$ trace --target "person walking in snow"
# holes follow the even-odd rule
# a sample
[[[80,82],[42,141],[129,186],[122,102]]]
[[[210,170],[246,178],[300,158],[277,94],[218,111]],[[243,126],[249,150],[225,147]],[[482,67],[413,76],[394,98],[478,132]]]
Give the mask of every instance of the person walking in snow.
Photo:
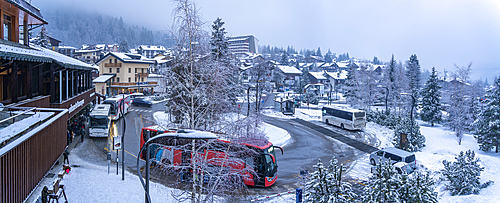
[[[69,160],[68,157],[69,153],[67,149],[66,149],[64,153],[63,154],[64,158],[63,163],[66,163],[67,160],[67,164],[69,164]]]

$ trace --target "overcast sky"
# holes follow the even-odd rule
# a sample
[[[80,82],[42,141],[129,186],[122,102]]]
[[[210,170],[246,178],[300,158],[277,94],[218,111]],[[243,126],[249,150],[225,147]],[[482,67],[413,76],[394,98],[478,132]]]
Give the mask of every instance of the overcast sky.
[[[229,36],[246,35],[251,34],[259,39],[259,44],[283,47],[292,46],[298,50],[305,48],[316,50],[320,46],[324,55],[328,49],[337,54],[348,52],[351,57],[372,60],[375,55],[382,61],[389,61],[392,53],[396,59],[404,62],[413,54],[417,54],[422,69],[431,69],[434,65],[440,73],[445,69],[449,71],[455,71],[454,64],[465,66],[472,61],[473,79],[487,78],[491,85],[494,76],[500,75],[500,65],[497,59],[500,55],[500,0],[421,0],[415,1],[393,0],[354,0],[350,1],[340,0],[257,0],[249,1],[227,0],[205,0],[196,2],[204,19],[207,23],[207,28],[218,17],[222,18]],[[70,6],[123,18],[126,23],[141,25],[156,30],[164,30],[172,24],[171,14],[173,3],[167,0],[89,0],[82,1],[67,0],[31,0],[33,4],[42,10],[57,6]]]

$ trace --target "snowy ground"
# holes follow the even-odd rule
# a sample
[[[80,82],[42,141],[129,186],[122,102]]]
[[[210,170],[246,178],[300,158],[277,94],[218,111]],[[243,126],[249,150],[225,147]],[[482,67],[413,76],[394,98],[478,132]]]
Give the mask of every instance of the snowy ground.
[[[500,193],[496,192],[500,190],[500,170],[497,165],[500,161],[500,154],[480,151],[476,142],[472,135],[465,135],[461,145],[458,144],[453,134],[445,128],[439,125],[432,127],[420,122],[422,134],[427,138],[426,146],[423,151],[416,153],[417,159],[435,178],[439,177],[438,171],[443,168],[442,160],[454,161],[454,157],[461,151],[470,149],[475,151],[485,169],[482,173],[481,178],[482,183],[492,179],[495,183],[486,189],[481,190],[480,195],[450,196],[449,192],[442,190],[444,184],[439,184],[436,190],[439,194],[439,202],[450,203],[475,202],[479,203],[496,202],[500,199]],[[136,175],[126,172],[125,182],[121,180],[121,175],[115,175],[115,168],[111,167],[111,174],[107,174],[106,162],[100,161],[90,163],[80,158],[77,147],[70,152],[71,164],[79,165],[79,167],[74,167],[71,172],[65,176],[63,181],[65,185],[68,198],[71,202],[144,202],[144,196],[142,187]],[[376,135],[379,140],[379,147],[387,147],[392,146],[391,142],[393,131],[386,128],[370,122],[365,130]],[[177,190],[155,183],[151,183],[151,191],[153,202],[174,202],[171,193]],[[350,176],[367,181],[370,174],[370,166],[367,155],[356,162],[349,172]],[[271,141],[277,145],[284,145],[291,137],[285,130],[266,124],[263,127]],[[266,115],[283,118],[300,118],[306,120],[321,120],[321,110],[298,109],[295,116],[284,116],[268,110]],[[267,199],[264,202],[295,202],[295,193]],[[154,114],[155,119],[167,119],[163,112],[158,112]]]
[[[439,171],[444,168],[442,160],[454,161],[460,151],[465,151],[469,149],[475,151],[476,155],[481,161],[480,163],[485,169],[481,174],[481,184],[490,180],[494,181],[494,184],[482,190],[479,195],[451,196],[449,192],[444,190],[444,184],[439,182],[436,186],[439,202],[446,203],[483,203],[500,202],[500,193],[496,192],[500,190],[500,171],[499,167],[500,159],[500,155],[493,152],[484,152],[478,149],[478,145],[475,139],[472,135],[466,134],[463,139],[461,145],[459,145],[456,138],[450,130],[440,125],[431,126],[423,122],[419,121],[421,133],[426,137],[426,146],[422,151],[416,153],[418,163],[424,166],[424,170],[428,170],[436,181],[439,177]],[[387,128],[374,123],[368,123],[367,127],[363,130],[376,135],[379,141],[377,147],[381,148],[394,146],[391,142],[394,132]],[[350,177],[362,180],[368,180],[370,173],[369,155],[368,154],[357,160],[349,172]],[[292,116],[285,116],[280,113],[269,111],[265,111],[268,116],[283,118],[299,118],[310,121],[315,120],[321,120],[321,110],[296,109],[296,115]],[[272,198],[267,202],[294,202],[295,197],[293,193],[285,196]]]

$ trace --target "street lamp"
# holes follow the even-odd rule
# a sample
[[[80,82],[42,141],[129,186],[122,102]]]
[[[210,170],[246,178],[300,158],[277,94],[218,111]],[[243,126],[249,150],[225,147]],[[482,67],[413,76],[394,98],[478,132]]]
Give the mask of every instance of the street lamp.
[[[409,93],[400,93],[400,95],[407,95],[411,96],[412,100],[411,112],[410,117],[411,127],[410,131],[410,135],[408,139],[408,140],[412,137],[413,125],[413,117],[412,119],[414,105],[415,101],[415,99],[413,95]]]
[[[386,115],[389,115],[388,108],[388,100],[389,88],[387,86],[377,85],[377,88],[385,88],[386,90],[385,106],[386,108]]]

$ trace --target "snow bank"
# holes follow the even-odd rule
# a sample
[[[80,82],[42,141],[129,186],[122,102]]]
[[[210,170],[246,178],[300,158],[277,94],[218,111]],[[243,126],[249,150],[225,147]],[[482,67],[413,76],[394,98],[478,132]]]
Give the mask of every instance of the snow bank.
[[[450,130],[440,125],[431,126],[418,120],[420,127],[420,131],[426,138],[426,147],[420,152],[415,152],[418,163],[423,165],[432,175],[436,181],[439,177],[439,171],[444,168],[442,160],[454,161],[460,151],[472,150],[476,152],[476,157],[480,159],[480,164],[485,168],[480,177],[481,183],[491,180],[496,182],[487,188],[481,190],[479,195],[451,196],[449,192],[444,189],[444,184],[435,185],[438,193],[439,202],[451,203],[474,202],[478,203],[487,202],[499,202],[500,194],[496,191],[500,191],[500,169],[497,164],[500,163],[500,155],[493,152],[484,152],[480,150],[474,137],[469,134],[465,134],[462,140],[462,144],[459,145],[455,136]],[[374,123],[369,123],[365,131],[375,134],[380,141],[379,147],[392,147],[391,143],[393,131]],[[370,174],[369,155],[367,154],[358,159],[349,172],[350,176],[363,180],[367,180]]]

